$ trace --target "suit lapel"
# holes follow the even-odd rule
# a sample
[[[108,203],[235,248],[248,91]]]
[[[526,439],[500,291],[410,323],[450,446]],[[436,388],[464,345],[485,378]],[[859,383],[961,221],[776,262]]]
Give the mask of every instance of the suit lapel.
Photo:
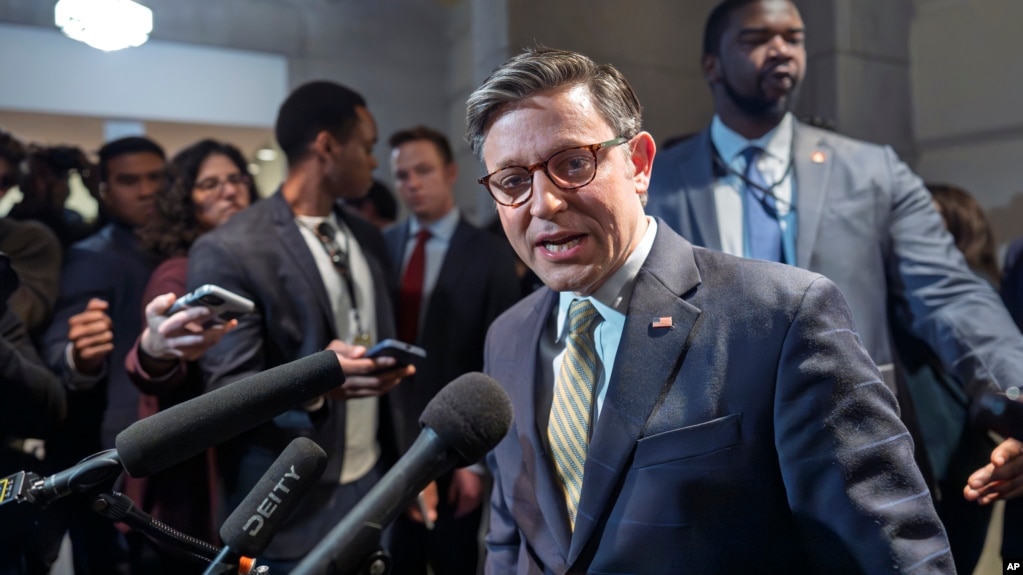
[[[689,182],[684,188],[684,198],[689,204],[694,234],[691,239],[697,244],[716,250],[721,251],[721,239],[717,218],[714,194],[714,184],[716,179],[714,175],[713,149],[709,128],[696,135],[690,143],[692,150],[683,156],[683,161],[679,163],[677,168],[684,176],[683,181]]]
[[[277,230],[275,236],[281,244],[293,268],[297,268],[297,273],[304,278],[313,294],[316,304],[330,328],[333,337],[337,337],[337,328],[335,320],[318,266],[309,250],[306,242],[295,222],[293,213],[280,192],[264,201],[272,202],[272,218]]]
[[[532,478],[538,505],[562,554],[567,554],[572,534],[568,520],[561,486],[553,470],[548,453],[546,421],[550,408],[546,393],[542,392],[534,382],[542,382],[544,378],[538,377],[538,366],[539,348],[544,329],[558,300],[558,294],[544,287],[544,295],[538,298],[530,316],[523,324],[521,337],[513,338],[517,346],[532,346],[518,349],[511,357],[524,358],[525,363],[514,371],[522,376],[519,385],[528,393],[513,395],[520,400],[513,405],[516,418],[520,420],[520,430],[527,435],[534,457],[524,461],[527,476]]]
[[[834,159],[834,152],[815,131],[795,122],[793,140],[793,151],[795,167],[795,188],[797,212],[797,245],[796,254],[797,266],[808,270],[818,231],[828,189],[829,178]]]
[[[442,262],[434,291],[438,293],[458,293],[463,290],[458,289],[460,279],[467,268],[467,265],[471,258],[472,251],[479,249],[469,242],[467,237],[471,231],[469,224],[460,219],[450,240]],[[427,307],[427,317],[430,315],[430,307]],[[431,302],[426,302],[427,306],[431,306]],[[447,318],[436,318],[442,321]]]
[[[390,251],[390,261],[393,262],[392,271],[392,285],[397,286],[401,286],[402,270],[404,259],[404,255],[410,230],[410,220],[408,220],[401,224],[397,234],[397,241],[388,246]]]
[[[613,367],[605,400],[589,446],[577,519],[568,557],[570,566],[578,559],[597,528],[604,522],[616,498],[615,491],[655,405],[676,378],[687,341],[700,312],[680,297],[700,283],[691,246],[659,220],[659,229],[651,252],[638,275],[630,303],[616,362]],[[655,328],[652,321],[667,316],[672,318],[672,328]]]

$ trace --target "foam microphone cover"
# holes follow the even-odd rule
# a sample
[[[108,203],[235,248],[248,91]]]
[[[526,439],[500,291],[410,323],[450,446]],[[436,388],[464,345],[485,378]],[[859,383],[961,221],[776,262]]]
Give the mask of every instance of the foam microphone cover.
[[[279,528],[296,508],[305,494],[321,475],[325,467],[327,458],[322,448],[310,439],[301,437],[293,440],[223,524],[220,531],[221,540],[234,552],[246,557],[257,557],[262,554]]]
[[[448,447],[459,459],[457,466],[469,465],[478,461],[499,443],[510,427],[513,412],[509,397],[497,382],[483,373],[471,372],[459,377],[444,387],[427,405],[420,418],[420,425],[433,429]]]
[[[116,437],[115,444],[125,470],[133,477],[146,477],[182,462],[212,446],[220,444],[340,386],[345,378],[335,352],[323,351],[229,384],[157,413],[131,425]]]

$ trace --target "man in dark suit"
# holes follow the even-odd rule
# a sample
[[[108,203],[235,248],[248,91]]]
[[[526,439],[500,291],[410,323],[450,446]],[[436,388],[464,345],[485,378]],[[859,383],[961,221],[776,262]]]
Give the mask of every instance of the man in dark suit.
[[[324,81],[305,84],[290,94],[279,110],[274,134],[288,161],[288,175],[276,194],[233,217],[228,223],[201,237],[189,252],[189,290],[211,282],[254,301],[257,311],[241,318],[238,325],[199,361],[213,389],[326,348],[337,352],[347,379],[335,392],[282,415],[216,450],[225,498],[224,516],[232,511],[291,440],[301,435],[312,438],[329,454],[326,470],[263,554],[273,573],[287,573],[374,485],[394,455],[393,441],[384,394],[415,368],[396,367],[392,358],[371,359],[364,357],[369,345],[394,335],[394,318],[390,298],[386,247],[379,231],[371,224],[340,207],[340,198],[362,196],[369,190],[376,162],[372,154],[377,127],[361,96],[342,85]]]
[[[927,470],[929,461],[959,459],[962,446],[984,439],[982,431],[968,430],[966,385],[977,379],[993,381],[1003,388],[1023,385],[1023,340],[993,290],[969,270],[946,230],[924,185],[888,147],[860,142],[800,123],[788,112],[805,72],[804,26],[796,6],[789,0],[727,0],[712,11],[705,28],[703,68],[714,97],[716,113],[710,127],[661,155],[653,172],[647,213],[659,217],[694,244],[748,257],[780,261],[823,274],[836,283],[848,301],[863,344],[900,398],[908,426],[914,427],[906,384],[896,385],[896,348],[901,364],[918,363],[918,354],[907,353],[910,339],[892,335],[898,329],[926,343],[959,384],[942,389],[946,411],[928,409],[917,418],[944,418],[951,433],[927,438],[928,457],[917,460]],[[939,514],[947,504],[958,508],[966,479],[990,457],[999,464],[993,480],[1021,476],[1020,443],[1010,439],[992,452],[993,444],[979,450],[979,461],[941,478]],[[960,572],[971,572],[983,545],[988,509],[974,506],[944,516]],[[1021,489],[1016,484],[992,482],[975,474],[976,489],[995,488],[1002,496]]]
[[[486,370],[511,394],[516,418],[508,435],[488,457],[494,476],[487,573],[826,573],[953,572],[948,543],[919,470],[912,462],[912,444],[899,418],[896,400],[860,343],[841,293],[827,278],[795,268],[743,259],[695,247],[643,210],[655,149],[652,137],[641,129],[640,103],[618,70],[571,52],[532,49],[502,65],[468,99],[467,137],[490,174],[480,180],[498,203],[498,214],[517,254],[547,285],[500,316],[490,328],[485,351]]]
[[[151,216],[157,194],[164,190],[166,179],[164,151],[158,144],[144,137],[127,137],[104,144],[99,153],[101,209],[110,221],[93,235],[71,246],[64,256],[60,288],[52,322],[44,334],[42,348],[47,362],[69,387],[67,419],[63,433],[56,435],[47,445],[54,472],[102,449],[114,448],[114,437],[137,419],[139,393],[125,372],[124,359],[136,340],[142,321],[142,293],[155,264],[140,248],[135,230]],[[108,520],[70,502],[64,503],[72,519],[71,536],[74,547],[76,573],[115,573],[125,568],[124,542]]]
[[[424,347],[428,358],[418,366],[416,375],[402,383],[391,395],[401,451],[407,450],[419,434],[418,418],[428,403],[447,383],[467,372],[483,369],[483,347],[487,329],[496,317],[520,298],[513,256],[506,243],[467,222],[456,207],[453,188],[459,174],[447,138],[435,130],[422,126],[394,133],[390,139],[392,171],[399,197],[412,214],[408,219],[384,232],[399,287],[397,306],[399,339]],[[392,530],[390,549],[394,561],[392,573],[426,575],[428,563],[436,575],[476,574],[479,552],[479,531],[484,491],[483,469],[473,467],[446,474],[423,493],[429,510],[436,509],[435,528],[426,530],[416,508],[398,518]]]

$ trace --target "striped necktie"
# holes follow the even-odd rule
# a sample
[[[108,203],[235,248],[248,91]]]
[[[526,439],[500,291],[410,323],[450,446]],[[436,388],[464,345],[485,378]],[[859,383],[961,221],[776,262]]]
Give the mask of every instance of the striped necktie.
[[[592,400],[595,380],[600,366],[593,335],[594,328],[602,318],[588,298],[571,302],[568,314],[569,328],[565,350],[560,369],[555,382],[548,432],[548,436],[556,472],[564,489],[570,524],[573,530],[583,481],[583,473],[588,447]]]

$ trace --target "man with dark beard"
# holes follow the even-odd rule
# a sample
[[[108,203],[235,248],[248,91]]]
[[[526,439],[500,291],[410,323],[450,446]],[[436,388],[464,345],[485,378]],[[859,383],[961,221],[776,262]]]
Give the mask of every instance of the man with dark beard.
[[[836,283],[848,300],[861,340],[900,399],[902,415],[910,429],[929,429],[932,433],[917,433],[918,459],[926,476],[930,470],[938,511],[946,525],[959,572],[970,573],[982,547],[989,508],[968,504],[963,498],[985,504],[1023,492],[1023,450],[1017,440],[985,445],[982,431],[967,428],[968,384],[979,380],[1005,389],[1023,385],[1023,338],[991,287],[971,273],[943,224],[922,181],[888,147],[861,142],[800,123],[789,113],[805,72],[804,23],[791,0],[725,0],[712,11],[705,28],[702,66],[716,105],[711,126],[659,156],[651,178],[647,214],[659,216],[692,243],[752,258],[779,261],[823,274]],[[942,382],[912,377],[930,365],[949,375]],[[922,391],[930,397],[918,401],[915,420],[911,403]]]

